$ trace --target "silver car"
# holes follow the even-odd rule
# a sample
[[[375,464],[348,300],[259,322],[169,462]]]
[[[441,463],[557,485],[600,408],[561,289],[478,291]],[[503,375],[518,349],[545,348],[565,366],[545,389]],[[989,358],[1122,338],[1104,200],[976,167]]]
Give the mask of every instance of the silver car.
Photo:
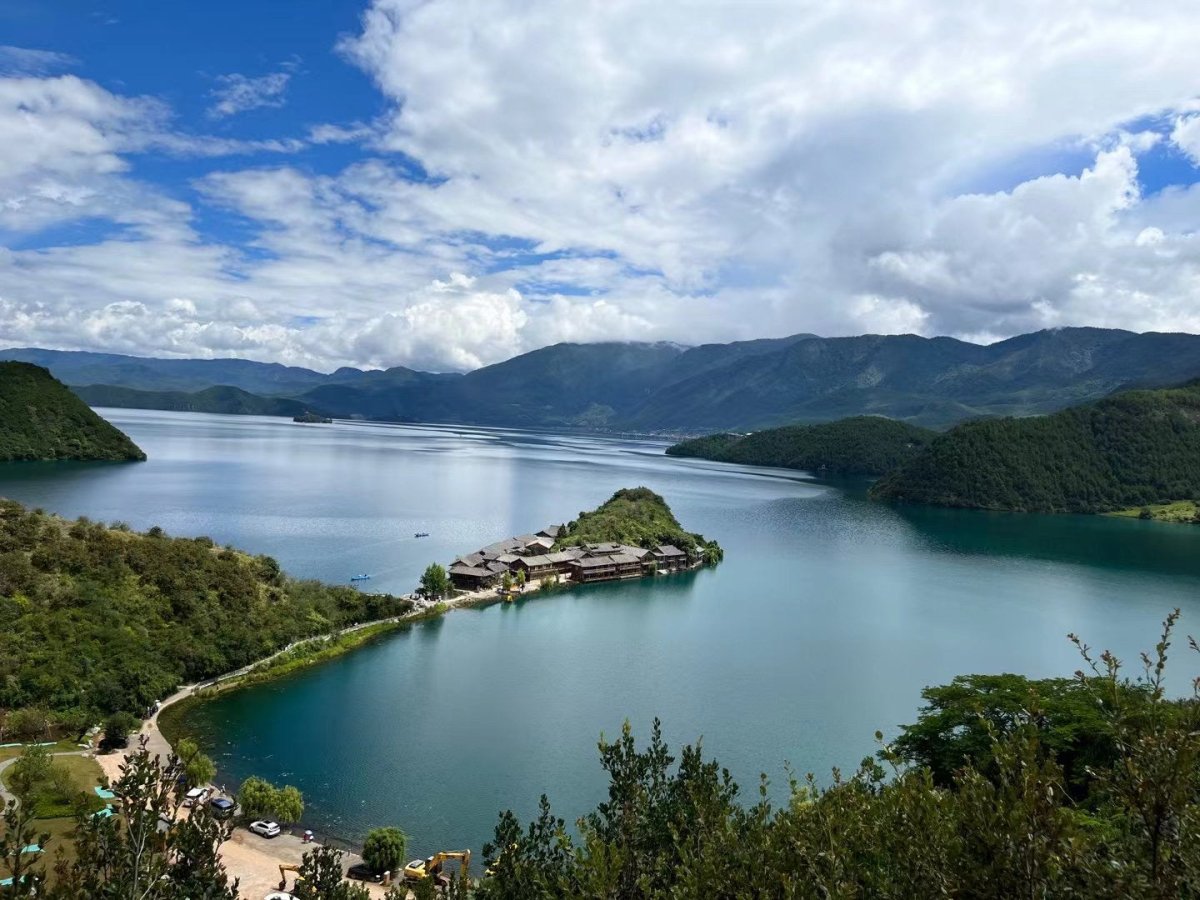
[[[273,838],[277,836],[281,833],[281,828],[275,821],[257,820],[249,824],[249,830],[266,838]]]

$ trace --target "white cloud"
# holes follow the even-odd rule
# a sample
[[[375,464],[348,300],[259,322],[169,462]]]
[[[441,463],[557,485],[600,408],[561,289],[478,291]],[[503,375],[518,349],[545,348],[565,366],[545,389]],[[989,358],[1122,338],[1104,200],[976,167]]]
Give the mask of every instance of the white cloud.
[[[196,180],[199,203],[252,224],[245,246],[203,240],[192,229],[192,208],[138,179],[137,153],[220,155],[299,151],[299,140],[247,141],[177,133],[160,101],[120,96],[79,78],[0,81],[0,132],[20,136],[0,147],[0,227],[29,233],[50,223],[93,217],[125,224],[127,231],[91,244],[10,251],[0,262],[0,341],[192,354],[237,354],[330,367],[345,363],[468,368],[557,340],[638,339],[698,342],[798,332],[910,331],[994,337],[1061,323],[1200,330],[1200,189],[1180,187],[1144,198],[1137,184],[1143,157],[1165,141],[1200,165],[1194,50],[1200,10],[1191,0],[1152,0],[1135,8],[1116,2],[1018,0],[1010,5],[903,0],[888,4],[761,2],[539,4],[510,0],[374,0],[342,54],[368,72],[390,105],[378,122],[310,126],[306,142],[346,145],[358,162],[322,175],[305,166],[227,167]],[[264,77],[226,76],[215,115],[282,103],[289,86],[286,70]],[[1002,178],[1020,159],[1091,149],[1091,160],[1059,174]],[[410,178],[414,160],[432,179]]]
[[[68,54],[46,50],[19,47],[8,45],[0,45],[0,75],[6,76],[17,75],[41,75],[77,65],[78,61]]]
[[[286,101],[285,95],[292,73],[286,70],[255,77],[234,73],[217,76],[218,85],[210,93],[216,102],[207,110],[211,118],[222,118],[258,108],[275,108],[283,106]]]

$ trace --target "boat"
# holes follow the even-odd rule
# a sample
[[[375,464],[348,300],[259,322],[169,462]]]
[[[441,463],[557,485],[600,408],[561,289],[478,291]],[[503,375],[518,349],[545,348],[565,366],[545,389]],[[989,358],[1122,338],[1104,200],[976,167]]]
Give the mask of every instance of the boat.
[[[359,574],[351,576],[350,581],[352,582],[356,582],[368,580],[371,578],[371,574]]]
[[[431,535],[427,532],[418,532],[413,536],[416,538],[423,538]]]

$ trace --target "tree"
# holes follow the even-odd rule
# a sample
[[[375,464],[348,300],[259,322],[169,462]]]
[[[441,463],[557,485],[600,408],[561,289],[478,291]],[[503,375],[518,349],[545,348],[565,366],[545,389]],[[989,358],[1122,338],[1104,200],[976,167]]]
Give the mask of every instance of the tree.
[[[286,785],[278,790],[275,805],[275,816],[281,821],[287,823],[295,823],[300,821],[303,816],[304,808],[302,793],[297,787]]]
[[[0,896],[26,898],[39,897],[45,878],[45,874],[40,862],[50,841],[49,833],[37,833],[33,822],[34,812],[30,803],[19,804],[10,800],[0,815],[0,823],[4,824],[0,831],[0,870],[12,879],[12,885],[4,891],[0,891]],[[42,848],[43,853],[34,855],[25,851],[32,844]]]
[[[518,588],[523,590],[526,585],[527,581],[526,571],[523,569],[519,569],[516,575],[516,584]]]
[[[192,787],[197,787],[210,783],[216,775],[216,766],[212,759],[201,752],[197,744],[191,738],[183,738],[177,742],[175,750],[182,763],[187,784]]]
[[[404,861],[407,849],[407,836],[397,827],[382,827],[371,830],[365,839],[362,856],[367,865],[376,873],[397,872]]]
[[[450,593],[451,585],[445,568],[437,563],[432,563],[427,567],[420,580],[419,592],[428,599],[439,600]]]
[[[5,719],[0,733],[9,739],[19,741],[30,741],[47,736],[49,728],[48,716],[44,710],[31,707],[22,709],[16,709],[9,713]]]
[[[165,765],[149,753],[144,741],[121,767],[121,775],[113,788],[123,800],[121,816],[98,817],[82,810],[77,817],[74,840],[77,857],[74,862],[59,861],[55,889],[44,895],[47,900],[185,900],[238,900],[237,882],[229,882],[217,849],[229,836],[229,826],[215,819],[205,805],[196,806],[188,817],[178,817],[179,799],[175,787],[183,765],[174,755]]]
[[[502,589],[506,594],[513,589],[514,582],[511,572],[506,570],[501,577],[501,585]]]
[[[46,748],[35,744],[26,746],[21,755],[13,765],[9,781],[12,793],[26,805],[32,806],[35,795],[44,784],[50,780],[53,766],[51,755]]]
[[[237,801],[242,816],[246,819],[273,819],[287,823],[294,823],[302,818],[304,806],[301,792],[297,788],[290,786],[279,788],[260,778],[253,776],[244,781],[238,792]]]
[[[322,846],[304,854],[293,893],[297,900],[369,900],[370,895],[365,887],[349,883],[344,879],[341,850]]]
[[[109,716],[106,720],[104,726],[104,744],[110,748],[117,747],[124,747],[128,742],[129,736],[140,728],[140,720],[131,713],[124,711],[118,711]]]

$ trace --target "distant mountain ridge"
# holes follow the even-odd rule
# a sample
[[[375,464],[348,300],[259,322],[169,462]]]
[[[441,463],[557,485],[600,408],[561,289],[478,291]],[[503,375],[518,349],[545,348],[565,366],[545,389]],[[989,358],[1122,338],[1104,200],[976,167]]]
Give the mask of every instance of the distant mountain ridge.
[[[78,397],[91,406],[142,409],[157,409],[195,412],[295,417],[312,411],[309,406],[300,401],[276,397],[263,397],[235,387],[217,386],[193,392],[177,391],[148,391],[109,385],[89,385],[70,388]]]
[[[23,362],[0,362],[0,461],[48,461],[53,460],[124,461],[145,460],[145,454],[124,434],[98,415],[43,368]]]
[[[1200,376],[1200,336],[1090,328],[1064,328],[1023,335],[985,346],[946,337],[889,335],[825,338],[809,335],[688,347],[667,343],[556,344],[465,374],[433,374],[400,367],[378,371],[344,368],[328,375],[308,369],[240,360],[170,360],[33,349],[0,350],[0,359],[22,359],[46,366],[70,386],[106,385],[156,392],[195,392],[225,385],[265,397],[290,399],[330,415],[375,419],[527,427],[564,427],[686,434],[752,430],[787,424],[829,421],[862,414],[881,415],[935,428],[982,416],[1043,414],[1134,386],[1162,387]]]

